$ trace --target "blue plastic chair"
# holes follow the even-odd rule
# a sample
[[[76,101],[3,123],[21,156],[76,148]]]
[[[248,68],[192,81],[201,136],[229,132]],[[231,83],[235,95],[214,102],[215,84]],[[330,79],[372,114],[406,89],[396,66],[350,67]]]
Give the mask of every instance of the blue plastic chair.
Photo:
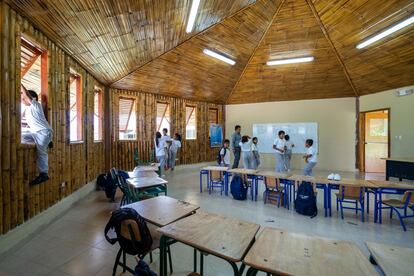
[[[217,171],[211,170],[209,171],[208,180],[209,181],[208,185],[209,195],[214,189],[215,188],[220,188],[220,193],[222,196],[224,189],[225,191],[225,180],[224,175],[222,171]]]
[[[341,211],[341,218],[344,219],[343,210],[344,209],[348,209],[355,210],[356,214],[358,214],[358,211],[361,211],[361,221],[364,222],[364,207],[365,189],[362,187],[352,187],[340,185],[339,188],[339,193],[336,193],[337,201],[336,200],[337,206],[337,212],[338,210],[338,204],[339,204]],[[355,207],[345,206],[344,207],[344,203],[356,204],[355,205]],[[358,203],[360,204],[360,208],[358,207]]]
[[[412,191],[409,191],[405,192],[401,200],[397,199],[387,199],[382,201],[382,204],[386,205],[388,207],[381,207],[384,208],[390,208],[390,219],[392,219],[392,215],[394,211],[397,213],[400,223],[403,228],[404,231],[406,231],[406,227],[404,221],[404,219],[412,217],[414,217],[414,196]],[[413,215],[407,215],[407,210],[410,209],[413,211]],[[399,210],[403,211],[403,215],[401,214]]]

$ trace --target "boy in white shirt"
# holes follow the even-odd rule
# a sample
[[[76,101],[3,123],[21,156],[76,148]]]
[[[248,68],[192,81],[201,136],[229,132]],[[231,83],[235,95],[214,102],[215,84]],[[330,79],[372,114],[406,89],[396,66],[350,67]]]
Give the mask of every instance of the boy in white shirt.
[[[230,167],[230,152],[229,148],[230,142],[228,139],[225,139],[223,145],[223,146],[220,151],[221,161],[219,166]]]
[[[289,173],[291,170],[291,162],[292,152],[294,145],[292,141],[290,141],[290,139],[289,135],[285,135],[285,142],[286,140],[285,147],[285,164],[285,168]]]
[[[253,169],[257,169],[259,167],[260,163],[260,156],[258,146],[258,139],[257,137],[253,137],[252,142],[252,152],[253,156],[252,163]]]
[[[317,164],[317,153],[315,149],[312,145],[313,145],[313,140],[311,139],[307,139],[305,143],[305,145],[307,149],[307,154],[302,157],[305,159],[306,164],[304,168],[303,174],[306,176],[312,176],[312,171],[313,167]]]
[[[277,138],[274,140],[273,149],[276,150],[275,157],[276,155],[276,172],[284,172],[285,170],[284,154],[285,152],[285,141],[284,136],[285,138],[285,132],[282,130],[278,132],[278,138]]]

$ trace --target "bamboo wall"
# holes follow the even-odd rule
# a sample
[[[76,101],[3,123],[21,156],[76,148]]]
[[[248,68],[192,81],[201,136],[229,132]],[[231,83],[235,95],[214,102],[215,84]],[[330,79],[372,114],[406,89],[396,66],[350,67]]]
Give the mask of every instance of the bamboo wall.
[[[111,123],[111,164],[121,169],[128,170],[134,168],[134,150],[137,149],[141,160],[145,161],[149,161],[154,146],[153,142],[156,130],[156,105],[157,101],[170,103],[171,117],[171,121],[170,134],[177,132],[181,134],[183,138],[182,148],[178,156],[179,160],[179,164],[188,164],[215,160],[217,152],[217,148],[211,148],[209,141],[209,108],[218,108],[219,122],[224,126],[224,106],[203,102],[196,102],[178,98],[166,97],[158,95],[124,90],[111,89],[110,92],[111,113],[110,111]],[[132,98],[136,100],[138,127],[136,141],[120,141],[118,138],[118,105],[120,96]],[[185,140],[185,109],[186,105],[197,106],[197,140]]]
[[[0,234],[6,232],[46,209],[92,180],[104,170],[104,142],[94,143],[93,138],[93,114],[94,86],[99,84],[96,80],[66,54],[63,50],[58,47],[24,18],[19,15],[6,4],[0,1],[1,59],[0,85],[1,89],[0,98],[1,121],[0,140]],[[49,151],[49,170],[50,180],[34,187],[29,186],[29,182],[37,175],[36,158],[36,148],[32,145],[21,145],[20,140],[20,37],[21,33],[48,50],[48,108],[49,120],[54,132],[53,136],[54,148]],[[69,144],[68,108],[69,104],[69,72],[70,66],[82,75],[83,101],[83,143]]]

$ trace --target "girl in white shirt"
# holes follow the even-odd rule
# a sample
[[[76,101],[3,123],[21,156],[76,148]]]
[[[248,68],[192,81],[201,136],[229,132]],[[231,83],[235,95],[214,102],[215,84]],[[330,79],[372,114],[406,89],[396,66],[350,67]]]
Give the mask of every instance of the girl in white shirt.
[[[256,137],[255,136],[252,140],[252,165],[253,169],[257,169],[259,167],[260,163],[260,157],[258,147],[258,138]]]
[[[166,153],[165,142],[162,138],[162,136],[160,132],[156,132],[155,139],[154,138],[155,152],[156,158],[158,163],[160,163],[160,175],[163,176],[166,163]]]
[[[251,169],[253,168],[252,163],[252,158],[253,160],[252,153],[252,141],[249,136],[243,136],[239,145],[241,147],[242,157],[245,170],[246,169]]]
[[[290,140],[290,139],[289,135],[285,135],[285,155],[284,154],[285,160],[285,168],[289,173],[291,170],[291,162],[292,152],[294,145]]]
[[[285,141],[284,136],[285,138],[285,132],[281,130],[281,131],[278,132],[278,138],[276,138],[273,145],[273,149],[275,150],[276,162],[276,172],[283,172],[286,170],[285,167],[284,157],[285,149]]]
[[[306,164],[304,168],[303,174],[306,176],[312,176],[312,171],[313,167],[317,164],[317,153],[314,147],[313,146],[313,140],[311,139],[307,139],[305,145],[307,149],[307,154],[302,157],[305,159]]]
[[[27,106],[25,113],[26,113],[27,124],[29,128],[29,133],[22,133],[22,143],[33,143],[36,145],[37,153],[37,165],[39,172],[39,176],[29,183],[32,185],[36,185],[48,180],[49,179],[48,172],[48,147],[52,140],[52,129],[46,119],[41,105],[38,101],[38,96],[36,92],[32,90],[26,90],[22,84],[21,91],[21,100],[23,104]]]
[[[169,148],[169,152],[168,167],[172,170],[174,170],[176,159],[177,153],[179,148],[181,148],[181,135],[180,135],[177,133],[176,132]]]

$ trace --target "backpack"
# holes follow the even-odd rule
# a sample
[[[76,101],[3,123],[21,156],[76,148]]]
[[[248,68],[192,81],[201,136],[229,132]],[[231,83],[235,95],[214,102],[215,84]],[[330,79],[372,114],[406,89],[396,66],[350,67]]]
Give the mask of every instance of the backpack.
[[[315,217],[317,214],[316,196],[315,196],[312,184],[308,182],[303,181],[300,185],[297,192],[297,196],[295,201],[294,204],[296,212],[302,214],[302,215],[311,216],[311,218]]]
[[[99,190],[104,190],[106,185],[106,174],[100,174],[97,178],[97,182],[96,180],[97,186],[101,189]]]
[[[123,251],[128,254],[133,255],[138,255],[141,259],[150,251],[153,242],[151,234],[144,219],[132,208],[121,208],[114,211],[111,216],[106,226],[104,231],[106,240],[110,243],[114,244],[118,242]],[[126,220],[133,220],[137,223],[140,237],[135,237],[135,242],[121,235],[121,223]],[[107,235],[110,229],[114,229],[116,233],[117,238],[111,238]]]
[[[157,274],[151,270],[147,263],[141,259],[142,260],[139,260],[137,265],[136,266],[134,270],[134,276],[157,276]]]
[[[221,164],[221,159],[222,161],[221,153],[220,155],[222,149],[226,149],[224,150],[223,160],[224,158],[225,157],[227,153],[227,149],[223,148],[225,147],[221,147],[219,151],[218,152],[217,156],[216,160],[217,158],[217,162],[220,166]]]
[[[235,174],[232,179],[230,187],[231,189],[231,193],[234,199],[239,200],[246,200],[247,196],[247,192],[248,188],[246,183],[244,182],[242,178],[239,174]]]

